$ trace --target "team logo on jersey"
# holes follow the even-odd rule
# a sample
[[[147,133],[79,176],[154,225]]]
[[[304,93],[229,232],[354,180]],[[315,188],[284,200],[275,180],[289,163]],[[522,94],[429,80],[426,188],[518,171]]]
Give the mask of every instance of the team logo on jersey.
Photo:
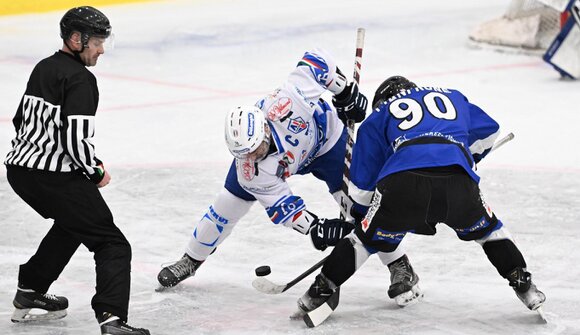
[[[267,114],[269,119],[273,121],[281,120],[289,113],[291,113],[292,105],[292,100],[286,97],[282,97],[275,102],[268,110]]]
[[[301,117],[296,117],[298,118],[290,119],[288,126],[288,130],[295,134],[298,134],[308,128],[308,123],[304,121]]]

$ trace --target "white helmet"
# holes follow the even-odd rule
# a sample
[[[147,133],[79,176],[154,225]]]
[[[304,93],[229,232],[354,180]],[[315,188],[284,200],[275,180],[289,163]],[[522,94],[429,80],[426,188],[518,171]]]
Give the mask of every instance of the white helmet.
[[[266,133],[265,127],[266,121],[264,113],[257,106],[238,106],[231,110],[227,115],[225,121],[225,137],[228,148],[232,155],[237,158],[242,159],[252,152],[256,150],[265,139]]]

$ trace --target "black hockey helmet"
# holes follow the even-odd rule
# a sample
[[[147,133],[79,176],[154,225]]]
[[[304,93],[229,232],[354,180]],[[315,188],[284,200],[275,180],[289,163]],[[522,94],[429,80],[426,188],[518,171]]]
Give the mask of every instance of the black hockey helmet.
[[[101,12],[95,8],[90,6],[84,6],[80,7],[76,7],[69,10],[65,13],[60,22],[60,35],[63,40],[68,39],[75,30],[81,33],[81,39],[83,46],[87,45],[88,41],[91,36],[106,38],[110,36],[112,28],[108,18]]]
[[[374,96],[372,104],[373,109],[377,108],[380,104],[382,102],[398,94],[402,90],[407,90],[418,86],[404,77],[400,76],[392,76],[385,80],[377,89]]]

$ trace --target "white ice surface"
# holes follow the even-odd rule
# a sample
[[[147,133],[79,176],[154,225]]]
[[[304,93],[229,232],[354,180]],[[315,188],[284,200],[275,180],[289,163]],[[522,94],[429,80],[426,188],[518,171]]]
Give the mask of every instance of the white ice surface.
[[[133,260],[130,323],[151,329],[153,334],[519,334],[525,335],[580,334],[580,243],[580,201],[579,106],[580,83],[559,80],[557,74],[536,56],[496,52],[471,46],[466,37],[476,24],[502,14],[507,4],[503,0],[472,1],[448,0],[282,1],[234,0],[169,1],[102,7],[113,23],[116,41],[114,50],[105,54],[93,70],[99,81],[101,98],[97,120],[97,152],[113,175],[113,182],[102,190],[119,226],[133,245]],[[197,275],[171,291],[154,293],[159,265],[180,258],[194,222],[199,219],[222,185],[231,159],[223,142],[222,122],[226,111],[237,104],[251,104],[281,83],[307,48],[323,47],[334,53],[343,72],[352,73],[356,27],[367,28],[360,89],[371,99],[375,88],[388,76],[401,73],[419,84],[457,88],[499,121],[505,133],[512,131],[517,137],[480,164],[481,186],[488,202],[514,235],[539,288],[548,295],[544,309],[551,323],[541,325],[536,314],[527,310],[487,260],[478,244],[461,242],[443,225],[435,237],[409,236],[406,246],[426,296],[423,303],[401,310],[386,295],[388,272],[374,256],[343,287],[340,305],[331,318],[317,328],[308,330],[302,322],[289,320],[297,298],[309,287],[311,277],[279,296],[264,295],[251,288],[254,267],[267,264],[272,266],[271,280],[286,283],[326,255],[312,250],[309,240],[285,228],[273,226],[258,204],[238,225],[230,237],[200,269]],[[26,205],[10,190],[3,165],[0,169],[0,334],[96,334],[98,330],[90,305],[95,282],[92,255],[81,247],[50,292],[67,296],[70,301],[69,315],[63,320],[33,325],[11,324],[10,319],[19,266],[31,256],[50,225]],[[3,161],[14,133],[11,121],[33,65],[59,48],[58,25],[62,12],[0,18],[0,157]],[[310,209],[323,216],[337,216],[338,210],[323,184],[310,175],[290,178],[294,191],[304,197]]]

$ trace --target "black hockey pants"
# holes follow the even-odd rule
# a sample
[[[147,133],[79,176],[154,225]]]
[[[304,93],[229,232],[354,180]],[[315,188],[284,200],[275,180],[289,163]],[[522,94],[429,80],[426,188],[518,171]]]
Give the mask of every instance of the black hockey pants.
[[[355,233],[367,248],[385,252],[390,252],[394,251],[407,233],[435,235],[437,223],[444,223],[454,230],[460,239],[466,241],[478,240],[486,236],[503,225],[492,212],[488,210],[481,197],[479,186],[459,165],[408,170],[392,174],[379,181],[376,188],[380,195],[374,194],[373,204],[363,223],[355,228]]]
[[[44,294],[53,282],[57,279],[79,246],[83,244],[93,253],[96,266],[96,293],[92,300],[92,306],[98,316],[103,312],[110,312],[122,319],[127,320],[130,284],[131,247],[124,235],[114,224],[112,214],[94,183],[89,180],[80,172],[61,173],[35,170],[13,166],[7,166],[7,175],[9,183],[17,194],[37,212],[45,218],[55,219],[53,225],[40,244],[36,252],[27,263],[21,265],[18,278],[20,285]]]

